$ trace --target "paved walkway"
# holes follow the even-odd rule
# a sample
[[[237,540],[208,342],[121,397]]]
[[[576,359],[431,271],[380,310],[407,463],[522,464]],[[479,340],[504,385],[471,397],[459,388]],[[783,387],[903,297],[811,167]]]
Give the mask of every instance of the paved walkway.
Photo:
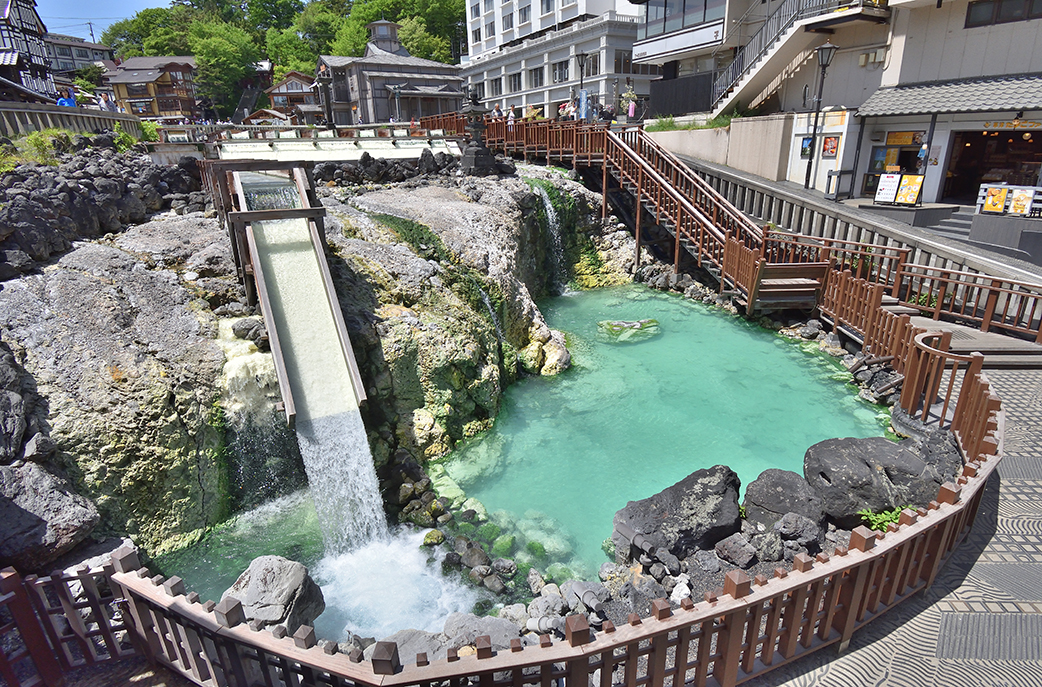
[[[1003,401],[1006,417],[1005,454],[998,470],[989,482],[972,532],[949,561],[932,588],[898,606],[856,633],[847,652],[840,656],[827,648],[746,684],[758,687],[790,686],[841,687],[1042,687],[1042,370],[990,370],[986,372]]]

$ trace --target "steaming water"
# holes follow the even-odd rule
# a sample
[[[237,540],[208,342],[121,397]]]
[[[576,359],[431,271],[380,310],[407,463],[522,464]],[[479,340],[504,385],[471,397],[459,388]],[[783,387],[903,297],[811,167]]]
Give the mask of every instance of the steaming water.
[[[323,555],[323,537],[310,493],[303,491],[267,503],[233,518],[191,548],[159,558],[156,563],[163,572],[182,576],[189,590],[198,592],[203,599],[217,600],[257,555],[280,555],[305,564],[323,592],[327,608],[314,625],[319,638],[344,639],[350,634],[381,638],[405,628],[440,631],[448,613],[470,611],[479,597],[477,592],[439,574],[441,553],[429,561],[430,551],[421,547],[422,533],[399,533],[370,542],[342,555]]]
[[[301,219],[254,222],[253,230],[295,406],[298,443],[326,542],[326,550],[337,555],[386,534],[387,527],[365,429],[358,410],[358,401],[325,288],[307,220]],[[260,175],[242,175],[249,209],[300,207],[300,199],[295,188],[286,180]]]

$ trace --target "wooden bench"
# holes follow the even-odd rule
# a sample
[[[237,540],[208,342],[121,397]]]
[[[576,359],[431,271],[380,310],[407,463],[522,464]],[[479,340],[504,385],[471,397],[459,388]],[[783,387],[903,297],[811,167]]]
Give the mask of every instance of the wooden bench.
[[[807,263],[769,263],[762,258],[757,265],[756,277],[747,295],[746,309],[750,315],[787,309],[812,310],[817,304],[830,266],[829,262]]]

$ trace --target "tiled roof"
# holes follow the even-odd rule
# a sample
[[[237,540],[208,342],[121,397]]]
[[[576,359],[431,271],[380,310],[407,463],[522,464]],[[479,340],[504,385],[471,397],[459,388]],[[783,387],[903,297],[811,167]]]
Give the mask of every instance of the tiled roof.
[[[442,63],[412,56],[400,55],[383,50],[370,43],[367,46],[367,54],[363,57],[321,56],[320,60],[331,67],[344,67],[354,64],[363,65],[392,65],[402,67],[433,67],[441,69],[449,69],[458,70],[459,66]]]
[[[162,73],[160,70],[154,69],[137,69],[133,70],[120,70],[116,72],[108,78],[109,83],[150,83],[156,81]]]
[[[400,79],[411,79],[436,81],[459,82],[463,81],[463,78],[457,74],[429,74],[381,70],[377,71],[362,70],[361,74],[368,78],[384,78],[392,81]]]
[[[123,70],[152,70],[161,69],[169,64],[188,64],[195,68],[196,64],[194,56],[140,56],[128,58],[122,62],[119,68]]]
[[[1042,108],[1042,74],[1032,73],[945,81],[927,82],[880,88],[868,98],[858,110],[858,117],[946,113],[1036,110]]]

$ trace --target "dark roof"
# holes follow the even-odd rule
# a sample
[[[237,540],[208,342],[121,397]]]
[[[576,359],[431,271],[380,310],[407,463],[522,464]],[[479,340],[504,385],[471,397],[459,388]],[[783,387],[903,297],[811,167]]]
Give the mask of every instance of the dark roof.
[[[459,70],[459,66],[448,64],[407,55],[400,55],[383,50],[369,42],[365,57],[321,56],[320,60],[330,67],[344,67],[357,64],[362,66],[373,65],[390,65],[398,67],[422,67]]]
[[[302,103],[300,104],[296,104],[292,107],[301,113],[314,112],[322,112],[323,107],[319,104],[312,104]]]
[[[150,83],[155,81],[164,73],[157,69],[147,70],[121,70],[117,71],[108,78],[108,83]]]
[[[160,56],[154,57],[140,56],[128,58],[119,65],[119,70],[159,70],[170,64],[190,64],[193,68],[197,66],[193,56]]]
[[[874,92],[858,110],[858,117],[947,113],[963,113],[1035,110],[1042,109],[1042,74],[1033,73],[918,83],[880,88]]]
[[[56,34],[48,33],[44,35],[44,41],[47,43],[65,45],[72,47],[76,47],[111,52],[113,48],[99,43],[95,43],[72,37]]]

